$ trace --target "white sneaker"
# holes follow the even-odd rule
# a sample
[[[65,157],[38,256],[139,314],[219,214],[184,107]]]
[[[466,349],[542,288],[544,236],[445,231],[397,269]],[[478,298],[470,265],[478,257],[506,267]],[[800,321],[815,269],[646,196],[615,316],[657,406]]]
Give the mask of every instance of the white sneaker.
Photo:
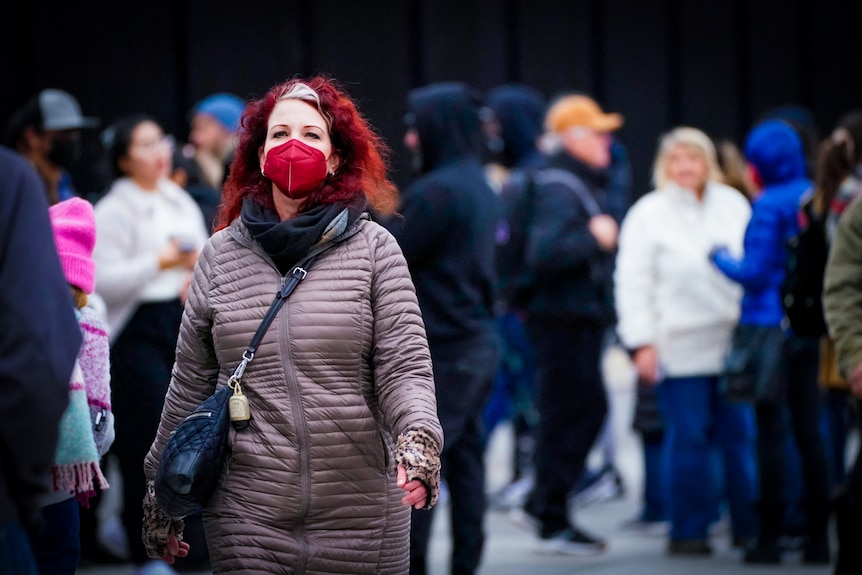
[[[607,550],[607,542],[589,534],[576,527],[569,527],[548,538],[541,538],[534,547],[533,551],[538,554],[555,555],[588,556],[597,555],[603,553]]]
[[[620,477],[613,468],[608,468],[571,497],[571,503],[576,508],[581,508],[593,503],[604,502],[614,500],[624,496],[625,490]]]
[[[522,530],[534,535],[538,535],[541,527],[540,522],[537,518],[529,513],[521,507],[514,507],[508,513],[508,517],[511,523]]]
[[[663,537],[668,536],[670,531],[670,523],[667,521],[645,521],[638,518],[622,522],[621,527],[623,530],[635,532],[650,536]]]
[[[130,556],[128,541],[124,527],[118,516],[114,516],[99,526],[97,535],[98,541],[108,549],[111,553],[120,558],[129,560]]]
[[[492,506],[497,509],[510,509],[524,505],[533,485],[532,477],[524,477],[510,483],[489,498]]]

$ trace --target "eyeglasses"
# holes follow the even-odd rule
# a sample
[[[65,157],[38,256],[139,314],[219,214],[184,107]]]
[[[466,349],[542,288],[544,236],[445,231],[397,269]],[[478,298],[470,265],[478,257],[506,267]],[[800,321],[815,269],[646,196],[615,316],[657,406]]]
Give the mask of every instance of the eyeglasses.
[[[175,138],[171,135],[165,135],[158,139],[149,139],[138,141],[133,144],[133,147],[137,148],[146,153],[150,153],[162,147],[167,147],[168,150],[172,152],[175,148],[176,143]]]

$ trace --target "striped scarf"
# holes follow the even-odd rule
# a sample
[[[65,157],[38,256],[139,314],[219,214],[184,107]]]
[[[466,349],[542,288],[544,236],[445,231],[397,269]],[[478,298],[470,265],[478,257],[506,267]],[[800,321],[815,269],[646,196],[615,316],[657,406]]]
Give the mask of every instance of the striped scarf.
[[[62,491],[74,494],[81,504],[88,507],[90,498],[96,494],[94,483],[104,490],[108,484],[101,470],[99,454],[95,443],[83,375],[80,364],[76,361],[70,381],[69,404],[60,421],[59,428],[60,434],[53,467],[53,487],[55,491]]]

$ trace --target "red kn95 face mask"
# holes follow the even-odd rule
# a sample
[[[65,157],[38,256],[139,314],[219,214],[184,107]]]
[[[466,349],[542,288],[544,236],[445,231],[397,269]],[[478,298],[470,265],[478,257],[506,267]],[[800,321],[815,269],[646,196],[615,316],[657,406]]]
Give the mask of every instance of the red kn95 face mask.
[[[290,139],[285,143],[269,150],[266,156],[263,171],[264,175],[272,181],[282,193],[293,199],[300,199],[306,197],[323,181],[327,174],[327,168],[326,159],[323,152],[296,139]]]

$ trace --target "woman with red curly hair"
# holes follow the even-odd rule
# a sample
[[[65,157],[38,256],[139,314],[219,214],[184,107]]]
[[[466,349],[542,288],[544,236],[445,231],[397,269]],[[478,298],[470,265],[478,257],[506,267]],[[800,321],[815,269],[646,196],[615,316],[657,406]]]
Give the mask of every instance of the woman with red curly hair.
[[[396,239],[370,217],[369,210],[388,215],[395,207],[398,193],[386,176],[387,147],[358,111],[352,99],[331,79],[318,77],[307,80],[293,79],[274,86],[264,97],[247,105],[215,232],[202,251],[194,273],[178,341],[175,366],[159,429],[144,465],[150,486],[145,502],[144,540],[150,555],[171,563],[188,553],[188,544],[181,540],[182,517],[170,517],[158,506],[153,482],[164,445],[175,426],[208,396],[228,381],[286,277],[310,253],[318,254],[308,273],[276,315],[241,378],[251,417],[247,427],[230,431],[231,457],[202,513],[214,573],[222,573],[387,574],[407,574],[409,561],[410,508],[432,507],[438,496],[442,440],[426,335],[410,274]]]

